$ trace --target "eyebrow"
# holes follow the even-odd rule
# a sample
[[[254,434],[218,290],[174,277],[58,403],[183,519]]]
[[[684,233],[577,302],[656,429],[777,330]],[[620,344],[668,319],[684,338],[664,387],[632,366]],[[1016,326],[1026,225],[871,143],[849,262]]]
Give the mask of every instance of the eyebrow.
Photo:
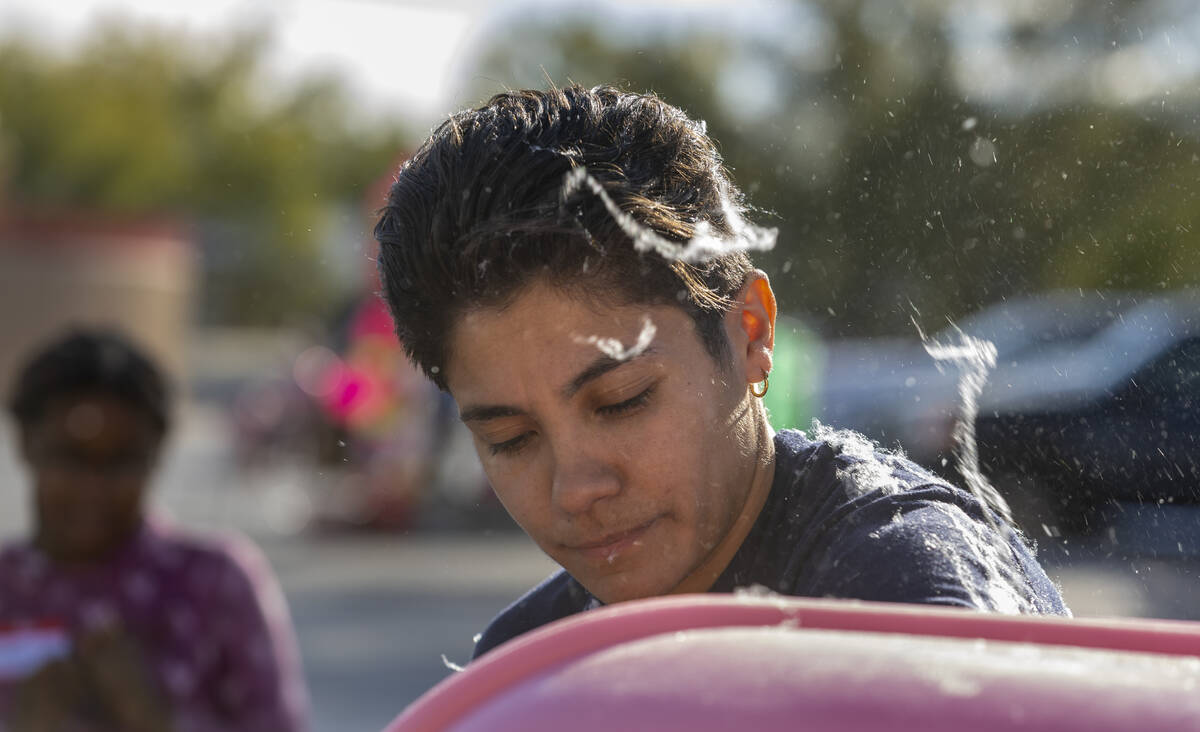
[[[601,355],[562,388],[561,393],[567,399],[573,397],[583,386],[617,368],[654,353],[655,349],[647,348],[637,354],[625,359],[618,359],[608,355]],[[460,412],[460,419],[463,423],[526,415],[525,411],[516,407],[507,405],[482,405],[468,407]]]
[[[515,407],[501,405],[489,406],[480,406],[470,407],[460,412],[460,418],[461,422],[482,421],[506,417],[521,416],[525,414],[525,412]]]
[[[618,359],[606,354],[600,356],[568,383],[562,390],[563,396],[568,399],[572,397],[586,384],[619,367],[633,362],[643,357],[655,353],[655,349],[648,347],[636,354],[624,359]]]

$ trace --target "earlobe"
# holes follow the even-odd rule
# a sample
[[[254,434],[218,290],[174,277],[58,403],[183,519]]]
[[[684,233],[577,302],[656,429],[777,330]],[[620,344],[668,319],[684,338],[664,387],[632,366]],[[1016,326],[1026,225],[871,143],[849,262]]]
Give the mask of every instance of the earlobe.
[[[754,270],[748,276],[739,297],[740,318],[745,347],[744,357],[745,377],[748,383],[760,383],[771,370],[774,342],[774,331],[777,311],[775,298],[767,277],[761,270]]]

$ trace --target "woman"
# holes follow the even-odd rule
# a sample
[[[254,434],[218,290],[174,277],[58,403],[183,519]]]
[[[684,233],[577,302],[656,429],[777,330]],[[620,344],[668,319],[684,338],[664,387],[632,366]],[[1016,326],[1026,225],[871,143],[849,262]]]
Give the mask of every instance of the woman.
[[[9,405],[19,431],[20,452],[33,478],[34,534],[0,550],[0,628],[58,628],[66,642],[23,678],[0,683],[0,717],[14,730],[100,729],[105,730],[303,730],[307,701],[286,603],[264,558],[245,540],[192,537],[145,513],[146,490],[170,424],[167,387],[156,366],[121,336],[103,331],[76,331],[52,344],[31,359],[17,377]]]
[[[456,401],[493,488],[512,516],[563,569],[505,610],[481,636],[475,655],[544,623],[602,604],[669,593],[723,591],[756,584],[786,594],[949,604],[987,610],[1066,613],[1062,600],[1014,529],[1000,525],[980,501],[903,459],[877,452],[855,434],[773,432],[760,399],[769,386],[777,308],[767,275],[753,267],[745,249],[764,247],[768,236],[741,220],[744,204],[703,126],[654,96],[572,87],[506,93],[446,121],[399,171],[376,229],[384,288],[399,338],[414,361]]]

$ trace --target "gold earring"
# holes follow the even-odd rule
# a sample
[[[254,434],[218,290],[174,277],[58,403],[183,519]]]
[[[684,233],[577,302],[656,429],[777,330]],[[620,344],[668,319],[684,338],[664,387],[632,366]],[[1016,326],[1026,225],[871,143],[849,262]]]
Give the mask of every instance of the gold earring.
[[[764,371],[763,374],[761,390],[755,388],[753,384],[751,385],[750,390],[753,397],[760,398],[765,396],[769,388],[768,373]]]

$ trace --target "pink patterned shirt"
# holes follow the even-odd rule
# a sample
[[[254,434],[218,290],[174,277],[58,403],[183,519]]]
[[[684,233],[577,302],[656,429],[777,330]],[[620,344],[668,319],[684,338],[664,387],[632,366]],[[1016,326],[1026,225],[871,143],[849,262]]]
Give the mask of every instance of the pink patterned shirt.
[[[202,537],[187,535],[156,520],[147,520],[132,540],[105,563],[84,568],[56,566],[27,542],[17,542],[0,550],[0,627],[35,623],[61,625],[74,635],[116,621],[138,642],[173,713],[177,731],[290,732],[306,729],[308,701],[297,646],[285,600],[264,556],[248,540],[231,537]],[[0,715],[8,714],[14,683],[0,681]]]

